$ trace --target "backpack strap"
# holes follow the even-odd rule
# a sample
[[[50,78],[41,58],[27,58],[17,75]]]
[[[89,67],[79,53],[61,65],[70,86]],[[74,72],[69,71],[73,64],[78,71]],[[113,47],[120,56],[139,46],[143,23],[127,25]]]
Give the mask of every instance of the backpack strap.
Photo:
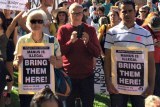
[[[106,32],[107,26],[108,25],[104,24],[104,27],[103,36]]]
[[[54,37],[53,36],[49,36],[49,43],[54,43]]]
[[[56,50],[58,49],[55,49],[54,38],[53,36],[49,36],[49,43],[53,43],[54,45],[54,54],[56,57]]]

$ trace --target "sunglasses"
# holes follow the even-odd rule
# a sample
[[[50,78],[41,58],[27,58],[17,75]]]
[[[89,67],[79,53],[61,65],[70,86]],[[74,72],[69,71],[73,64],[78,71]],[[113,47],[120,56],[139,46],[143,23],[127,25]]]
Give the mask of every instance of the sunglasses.
[[[145,13],[147,11],[140,11],[141,13]]]
[[[37,19],[34,19],[30,20],[31,24],[37,24],[35,23],[39,24],[43,24],[45,22],[42,20]]]

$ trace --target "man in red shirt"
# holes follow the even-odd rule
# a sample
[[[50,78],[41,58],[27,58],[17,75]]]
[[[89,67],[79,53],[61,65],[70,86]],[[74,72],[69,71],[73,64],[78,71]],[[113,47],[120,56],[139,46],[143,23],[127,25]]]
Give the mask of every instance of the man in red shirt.
[[[83,7],[77,3],[73,3],[69,8],[69,14],[71,22],[59,28],[57,36],[58,40],[60,44],[61,48],[63,63],[64,70],[66,71],[71,78],[72,86],[72,91],[70,95],[67,99],[67,107],[75,107],[75,100],[76,98],[80,98],[82,102],[83,107],[93,107],[94,95],[94,81],[93,58],[96,57],[100,56],[100,45],[97,38],[96,32],[94,28],[84,23],[82,23],[83,11]]]

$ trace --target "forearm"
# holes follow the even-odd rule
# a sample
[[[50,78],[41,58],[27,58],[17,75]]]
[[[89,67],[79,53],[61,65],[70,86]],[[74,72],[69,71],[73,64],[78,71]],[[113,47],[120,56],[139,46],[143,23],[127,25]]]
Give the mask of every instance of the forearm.
[[[111,50],[110,49],[106,49],[105,52],[104,66],[104,71],[106,82],[107,85],[110,81],[111,83]]]
[[[154,89],[155,80],[155,76],[156,72],[155,67],[154,54],[154,52],[149,52],[148,59],[148,85]]]
[[[13,20],[9,26],[8,27],[6,31],[6,34],[8,38],[9,38],[11,34],[14,30],[17,24],[21,17],[24,12],[20,12]]]
[[[63,65],[61,56],[57,56],[56,59],[55,64],[55,68],[62,68],[62,64]]]

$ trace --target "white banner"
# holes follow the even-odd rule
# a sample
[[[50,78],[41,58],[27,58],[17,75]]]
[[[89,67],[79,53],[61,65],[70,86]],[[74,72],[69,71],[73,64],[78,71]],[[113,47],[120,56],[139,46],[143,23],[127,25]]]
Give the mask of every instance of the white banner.
[[[102,63],[100,58],[97,58],[96,61],[96,67],[94,71],[95,76],[94,77],[94,85],[95,93],[100,94],[108,94],[107,89],[106,91],[105,77],[104,72],[102,67]]]
[[[126,48],[120,47],[112,47],[111,50],[112,68],[112,80],[113,84],[115,87],[119,92],[119,93],[133,95],[141,95],[144,91],[148,85],[148,53],[147,49],[143,48],[138,48],[130,47]]]
[[[29,44],[25,44],[21,47],[22,51],[23,60],[20,67],[19,68],[19,74],[18,79],[19,93],[22,94],[33,94],[40,90],[41,89],[47,86],[48,88],[48,86],[53,90],[51,91],[55,92],[55,86],[54,71],[53,66],[50,64],[49,59],[51,55],[54,55],[53,44],[40,44],[36,43],[32,44],[27,43]]]
[[[0,6],[1,4],[0,9],[16,10],[23,11],[25,10],[25,4],[29,1],[27,0],[0,0]]]

